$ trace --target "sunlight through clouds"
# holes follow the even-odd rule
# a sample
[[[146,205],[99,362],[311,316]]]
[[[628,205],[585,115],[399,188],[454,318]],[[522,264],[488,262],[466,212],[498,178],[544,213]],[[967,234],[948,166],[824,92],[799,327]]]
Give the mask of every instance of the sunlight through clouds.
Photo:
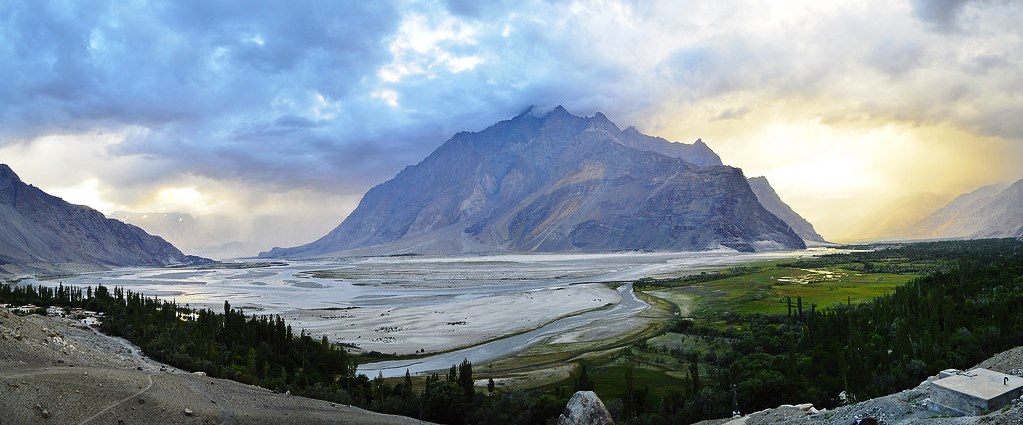
[[[75,189],[98,209],[125,208],[140,214],[183,202],[157,203],[161,189],[195,187],[216,214],[239,217],[266,213],[286,227],[313,220],[320,229],[336,225],[365,191],[420,160],[458,131],[477,131],[535,105],[563,105],[577,116],[603,112],[622,127],[633,125],[646,133],[688,143],[700,137],[729,163],[750,175],[766,175],[781,196],[829,237],[841,240],[875,236],[879,230],[853,223],[895,210],[928,209],[933,202],[906,202],[910,199],[946,199],[980,185],[1023,178],[1023,72],[1023,3],[1001,1],[962,1],[949,8],[930,0],[836,2],[520,1],[469,2],[452,0],[393,2],[171,4],[156,9],[145,3],[113,2],[102,5],[14,0],[0,5],[0,80],[0,160],[45,190]],[[276,206],[291,192],[304,200],[325,199],[324,205],[295,209]]]
[[[450,16],[431,17],[418,14],[412,14],[404,19],[389,46],[393,58],[392,62],[380,68],[377,72],[378,78],[387,83],[397,83],[410,76],[424,75],[428,78],[435,78],[440,71],[455,73],[471,70],[484,61],[481,57],[474,55],[460,55],[454,51],[464,46],[472,46],[478,44],[475,38],[479,31],[478,27],[458,20]]]

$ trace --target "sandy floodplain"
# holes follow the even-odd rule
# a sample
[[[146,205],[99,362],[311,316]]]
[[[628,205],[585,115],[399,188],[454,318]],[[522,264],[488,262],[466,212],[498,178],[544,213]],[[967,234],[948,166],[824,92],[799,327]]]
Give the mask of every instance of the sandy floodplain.
[[[524,292],[508,292],[470,298],[465,300],[436,298],[436,303],[417,303],[413,305],[386,307],[367,307],[341,311],[319,310],[293,310],[286,313],[286,321],[317,335],[325,334],[332,340],[354,343],[364,350],[401,354],[444,351],[476,344],[506,335],[539,327],[563,316],[616,304],[622,299],[616,291],[603,284],[584,284],[535,289]],[[345,319],[347,325],[339,328],[337,319]]]
[[[510,355],[543,341],[576,342],[602,338],[644,323],[635,319],[649,306],[632,296],[630,284],[613,289],[607,282],[624,282],[646,277],[674,276],[735,263],[811,255],[806,251],[749,254],[726,251],[690,253],[541,254],[458,257],[369,257],[291,262],[287,265],[245,269],[124,269],[80,275],[60,280],[26,280],[22,284],[116,286],[196,307],[208,307],[220,312],[225,301],[249,314],[280,314],[298,333],[301,329],[316,336],[325,335],[333,342],[351,344],[362,350],[401,355],[456,351],[455,356],[465,354],[475,362]],[[457,350],[486,343],[472,355]],[[427,370],[433,362],[422,360],[415,369]]]

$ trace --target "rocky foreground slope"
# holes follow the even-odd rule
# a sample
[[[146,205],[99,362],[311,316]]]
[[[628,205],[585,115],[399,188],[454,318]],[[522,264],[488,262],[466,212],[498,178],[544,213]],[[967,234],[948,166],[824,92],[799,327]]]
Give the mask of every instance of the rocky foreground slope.
[[[141,355],[137,348],[123,340],[98,334],[70,319],[51,318],[34,315],[19,317],[0,307],[0,423],[23,424],[295,424],[358,424],[381,425],[417,424],[421,421],[405,417],[385,415],[323,401],[282,394],[232,381],[202,376],[171,368],[162,369],[161,365]]]
[[[140,228],[107,218],[101,213],[86,206],[74,205],[23,182],[8,165],[0,164],[0,277],[27,273],[46,272],[51,273],[74,272],[124,266],[150,266],[157,267],[189,262],[193,260],[162,238],[148,234]]]
[[[705,250],[725,247],[741,251],[805,248],[804,242],[788,225],[761,205],[740,169],[721,165],[719,158],[702,142],[686,145],[646,136],[633,129],[622,130],[600,113],[590,117],[573,116],[560,106],[549,113],[527,112],[476,133],[458,133],[417,165],[407,167],[394,178],[369,190],[356,209],[335,229],[317,241],[294,248],[274,248],[263,257],[314,257],[339,253],[378,254],[424,253],[429,255],[489,252],[540,252],[640,250]]]
[[[1005,408],[982,416],[948,417],[927,410],[925,401],[930,395],[931,380],[938,378],[934,376],[923,382],[917,387],[885,396],[833,409],[819,411],[810,404],[781,406],[776,408],[748,414],[736,419],[723,419],[699,422],[703,425],[851,425],[859,423],[869,423],[899,425],[923,424],[928,425],[977,425],[981,424],[1002,425],[1023,425],[1023,403],[1014,403]],[[1023,347],[1018,347],[998,354],[969,369],[983,368],[1008,374],[1015,374],[1023,370]]]

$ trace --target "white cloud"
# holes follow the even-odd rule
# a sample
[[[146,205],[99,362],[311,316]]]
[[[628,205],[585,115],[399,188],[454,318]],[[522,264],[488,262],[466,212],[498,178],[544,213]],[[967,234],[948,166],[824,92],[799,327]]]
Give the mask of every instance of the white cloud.
[[[838,209],[830,198],[856,199],[879,185],[904,186],[907,191],[960,190],[982,178],[1017,178],[1023,162],[1023,75],[1023,7],[1019,2],[977,1],[942,9],[940,0],[837,2],[770,1],[761,3],[648,1],[486,2],[458,1],[203,5],[172,5],[159,9],[123,2],[102,7],[15,0],[4,5],[16,13],[1,14],[0,79],[0,159],[43,188],[77,188],[105,208],[165,208],[155,201],[160,189],[195,187],[212,214],[309,214],[275,204],[294,202],[283,194],[298,193],[310,210],[323,197],[319,228],[336,224],[365,190],[421,159],[456,131],[481,129],[533,105],[564,105],[579,115],[602,111],[621,125],[636,125],[648,133],[685,141],[703,137],[730,162],[767,176],[800,210],[827,221]],[[939,166],[989,164],[973,177],[954,175],[931,181],[890,181],[907,177],[896,169],[917,163],[923,155]],[[840,205],[849,214],[882,205],[875,199]],[[815,190],[799,180],[801,175],[825,173]],[[938,167],[907,167],[932,174]]]
[[[389,89],[381,89],[371,93],[372,97],[382,100],[391,107],[396,109],[399,105],[398,100],[398,95],[396,91]]]
[[[455,18],[445,13],[437,13],[430,15],[411,13],[404,17],[397,32],[389,44],[389,50],[393,57],[391,62],[381,67],[377,72],[377,76],[385,83],[397,83],[410,76],[424,75],[429,78],[436,78],[441,70],[456,74],[474,68],[485,60],[482,56],[470,54],[460,54],[456,51],[467,46],[477,46],[476,36],[480,31],[479,26]]]

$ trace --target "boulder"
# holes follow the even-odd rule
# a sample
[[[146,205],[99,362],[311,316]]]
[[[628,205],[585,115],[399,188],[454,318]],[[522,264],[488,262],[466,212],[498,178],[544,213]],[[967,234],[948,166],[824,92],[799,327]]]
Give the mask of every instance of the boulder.
[[[610,414],[602,402],[594,392],[590,391],[580,391],[575,393],[566,406],[565,411],[558,417],[558,425],[613,425],[613,421]]]

